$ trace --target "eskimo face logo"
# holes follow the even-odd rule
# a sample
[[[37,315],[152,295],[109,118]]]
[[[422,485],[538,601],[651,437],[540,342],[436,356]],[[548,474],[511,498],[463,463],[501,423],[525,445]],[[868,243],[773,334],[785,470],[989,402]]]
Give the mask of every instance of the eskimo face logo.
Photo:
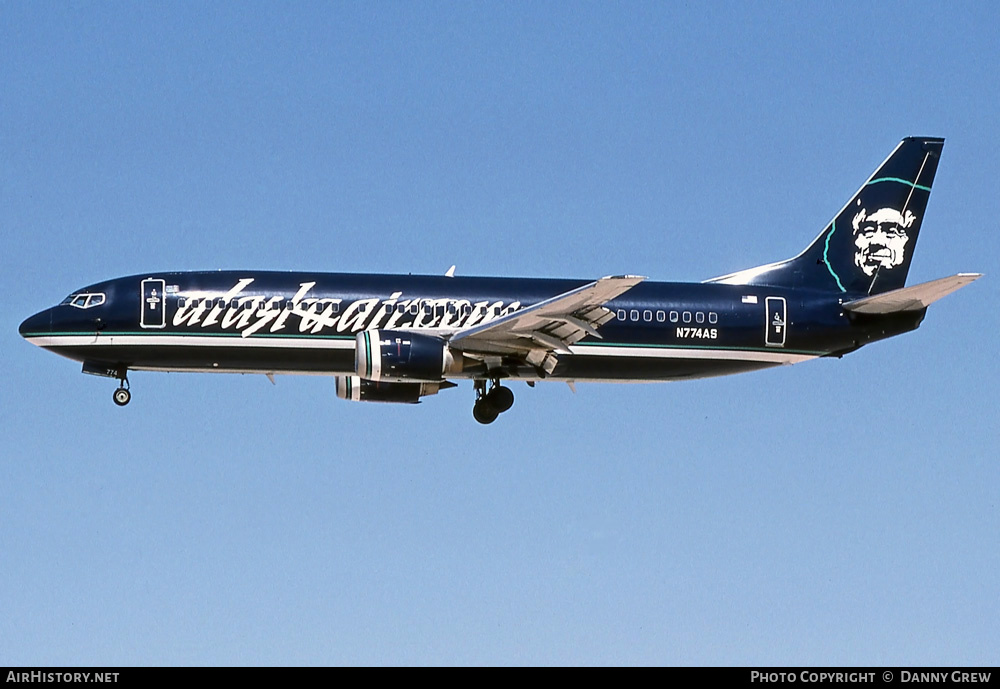
[[[909,239],[906,229],[911,227],[916,220],[916,216],[908,210],[903,213],[891,208],[882,208],[869,214],[863,207],[855,216],[853,220],[854,239],[856,248],[855,263],[867,276],[872,276],[880,269],[890,269],[903,263],[905,259],[905,247]]]

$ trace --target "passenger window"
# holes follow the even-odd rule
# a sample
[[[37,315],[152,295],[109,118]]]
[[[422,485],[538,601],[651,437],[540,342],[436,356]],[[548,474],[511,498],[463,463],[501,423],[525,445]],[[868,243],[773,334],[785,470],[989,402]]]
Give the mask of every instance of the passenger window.
[[[626,311],[623,309],[619,309],[617,312],[617,319],[621,321],[625,321],[626,319]]]
[[[671,323],[677,323],[679,319],[679,315],[677,311],[670,311],[669,318]]]
[[[665,321],[665,312],[661,310],[658,310],[656,314],[657,322],[662,323],[666,322]]]
[[[643,313],[643,320],[647,322],[651,322],[653,317],[652,311],[646,309]]]
[[[717,323],[718,317],[717,313],[713,312],[709,312],[708,316],[709,322],[709,323],[713,324]]]
[[[684,311],[683,314],[682,318],[684,323],[690,323],[692,319],[692,314],[688,311]]]
[[[639,311],[637,310],[631,310],[630,313],[630,317],[632,321],[638,321],[639,319]]]
[[[704,312],[696,312],[695,317],[696,322],[700,324],[705,322],[704,321],[705,317]]]

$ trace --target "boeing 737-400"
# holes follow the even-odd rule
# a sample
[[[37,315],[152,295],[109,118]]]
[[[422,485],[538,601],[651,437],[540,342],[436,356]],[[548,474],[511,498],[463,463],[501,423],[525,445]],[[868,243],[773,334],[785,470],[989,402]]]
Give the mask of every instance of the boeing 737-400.
[[[26,319],[19,333],[33,344],[82,363],[84,372],[119,379],[113,400],[120,406],[130,402],[128,371],[194,371],[277,374],[323,374],[336,376],[336,395],[347,400],[412,403],[469,378],[475,390],[474,418],[488,424],[513,405],[514,397],[506,381],[627,382],[669,381],[738,373],[852,352],[866,344],[918,328],[930,304],[981,276],[960,274],[909,287],[904,287],[943,145],[943,138],[905,138],[812,243],[798,257],[695,283],[654,282],[629,274],[592,280],[489,278],[442,276],[239,271],[147,273],[105,281],[74,291],[59,304]]]

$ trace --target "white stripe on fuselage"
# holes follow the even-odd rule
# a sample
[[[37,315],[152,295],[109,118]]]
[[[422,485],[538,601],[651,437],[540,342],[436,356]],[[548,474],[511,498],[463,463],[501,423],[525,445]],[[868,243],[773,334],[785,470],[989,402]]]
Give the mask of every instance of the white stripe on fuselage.
[[[620,346],[610,345],[574,345],[569,348],[573,354],[591,356],[633,357],[637,356],[647,358],[732,360],[755,361],[778,364],[797,363],[815,358],[820,355],[796,353],[779,350],[750,350],[682,348],[655,346],[629,345]]]
[[[144,334],[142,335],[90,335],[86,336],[68,335],[34,336],[26,338],[31,343],[42,347],[121,346],[169,346],[192,347],[240,347],[263,348],[330,349],[354,349],[356,340],[353,336],[346,338],[270,338],[266,337],[248,338],[229,336],[216,337],[199,335],[164,335]]]
[[[31,343],[45,348],[70,347],[170,346],[183,347],[242,347],[276,349],[303,349],[354,350],[355,338],[240,337],[220,336],[152,334],[139,335],[61,335],[37,336],[25,338]],[[595,357],[623,357],[669,359],[751,361],[772,364],[792,364],[816,358],[817,354],[794,353],[782,350],[751,350],[673,347],[633,345],[599,345],[577,344],[569,347],[572,355]]]

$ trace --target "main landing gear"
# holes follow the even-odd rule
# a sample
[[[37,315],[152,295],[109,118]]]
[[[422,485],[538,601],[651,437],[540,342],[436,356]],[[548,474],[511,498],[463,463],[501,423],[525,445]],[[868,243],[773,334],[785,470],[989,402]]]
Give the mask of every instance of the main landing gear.
[[[126,406],[130,401],[131,395],[127,378],[127,368],[123,368],[118,371],[118,376],[120,383],[119,387],[114,391],[113,396],[114,403],[119,406]]]
[[[490,382],[490,387],[487,392],[487,381],[482,379],[475,380],[476,400],[473,409],[473,415],[476,421],[482,424],[489,424],[496,420],[500,414],[510,409],[514,402],[514,394],[510,389],[501,385],[498,378],[492,378]]]

